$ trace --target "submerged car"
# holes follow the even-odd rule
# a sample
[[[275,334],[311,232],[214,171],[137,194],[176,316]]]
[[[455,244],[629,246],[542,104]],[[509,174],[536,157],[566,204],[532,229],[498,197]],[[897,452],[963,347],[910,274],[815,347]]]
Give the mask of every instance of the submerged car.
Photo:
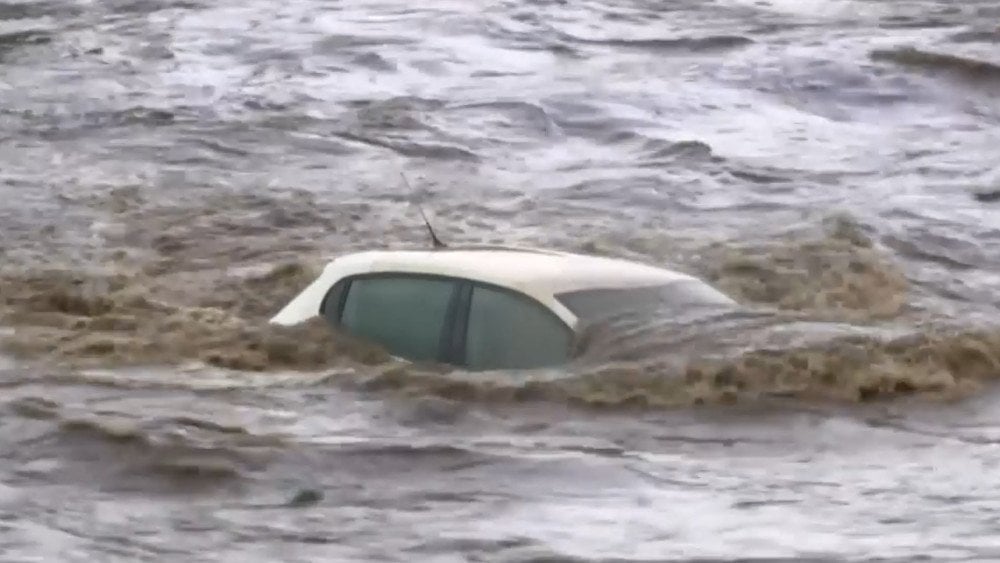
[[[335,328],[384,347],[389,353],[404,360],[447,364],[473,371],[554,367],[572,360],[575,339],[590,322],[630,309],[641,309],[655,302],[668,302],[673,306],[735,306],[734,300],[691,275],[626,260],[539,249],[507,247],[450,247],[425,250],[377,250],[349,254],[333,259],[317,278],[270,320],[277,325],[294,325],[321,315]]]

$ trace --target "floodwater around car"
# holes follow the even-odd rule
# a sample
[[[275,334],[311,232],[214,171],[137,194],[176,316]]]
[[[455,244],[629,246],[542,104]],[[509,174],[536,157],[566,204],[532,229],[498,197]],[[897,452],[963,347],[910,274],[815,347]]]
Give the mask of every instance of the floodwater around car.
[[[927,0],[596,2],[406,2],[44,0],[0,2],[0,502],[0,553],[9,561],[602,561],[770,558],[793,560],[995,560],[1000,558],[1000,448],[1000,121],[1000,7],[996,2]],[[421,200],[442,239],[453,244],[515,244],[622,257],[691,272],[741,302],[743,313],[720,315],[651,314],[588,333],[587,352],[567,369],[477,373],[396,362],[375,347],[333,336],[322,322],[279,328],[265,322],[338,251],[431,244],[413,199]]]

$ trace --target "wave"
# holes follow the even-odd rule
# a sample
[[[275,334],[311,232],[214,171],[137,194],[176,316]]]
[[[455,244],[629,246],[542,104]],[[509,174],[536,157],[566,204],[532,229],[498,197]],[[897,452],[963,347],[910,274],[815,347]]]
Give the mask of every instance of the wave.
[[[971,30],[955,33],[948,38],[955,43],[1000,43],[1000,28],[991,30]]]
[[[642,39],[627,39],[619,38],[593,39],[580,37],[569,34],[563,33],[561,35],[566,41],[583,44],[647,50],[664,51],[697,52],[724,50],[729,50],[753,44],[753,39],[744,36],[734,35],[713,35],[701,37],[658,38]]]
[[[35,451],[53,448],[72,465],[100,462],[104,474],[146,482],[152,477],[186,489],[237,483],[267,464],[273,454],[280,454],[287,445],[282,437],[253,434],[249,429],[191,416],[181,417],[159,417],[151,415],[143,418],[114,412],[93,412],[40,397],[28,396],[10,401],[6,406],[11,414],[36,421],[48,427],[41,432],[29,433],[20,444]]]
[[[958,79],[975,82],[1000,82],[1000,64],[968,57],[934,52],[911,47],[901,48],[875,50],[870,53],[870,58],[877,62],[889,62],[906,67],[927,71],[944,72]]]
[[[829,402],[866,402],[918,395],[930,400],[953,400],[971,395],[1000,376],[1000,329],[931,331],[894,338],[867,336],[846,337],[794,348],[758,349],[718,358],[718,351],[706,357],[679,361],[669,346],[663,346],[660,355],[640,361],[611,362],[595,367],[576,366],[572,371],[485,377],[479,374],[421,372],[401,367],[357,379],[338,376],[335,382],[364,390],[439,397],[455,401],[496,403],[523,402],[551,402],[601,409],[672,408],[714,404],[731,404],[777,398]]]

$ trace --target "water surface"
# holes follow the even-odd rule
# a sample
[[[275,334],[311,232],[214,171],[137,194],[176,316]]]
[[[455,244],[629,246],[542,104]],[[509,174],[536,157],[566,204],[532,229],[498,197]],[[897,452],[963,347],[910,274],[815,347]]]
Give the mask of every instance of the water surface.
[[[996,208],[1000,182],[1000,6],[986,1],[567,2],[520,0],[485,6],[444,0],[420,6],[390,1],[56,1],[0,2],[0,321],[2,328],[0,459],[0,549],[10,560],[349,561],[596,561],[761,558],[835,560],[993,560],[1000,557],[996,468],[1000,420],[993,383],[1000,370],[1000,217]],[[759,314],[693,323],[667,316],[596,337],[589,356],[565,370],[472,375],[433,366],[398,366],[377,349],[332,337],[323,325],[276,329],[265,322],[334,255],[358,248],[428,246],[414,200],[421,201],[447,242],[534,245],[642,260],[699,275]]]

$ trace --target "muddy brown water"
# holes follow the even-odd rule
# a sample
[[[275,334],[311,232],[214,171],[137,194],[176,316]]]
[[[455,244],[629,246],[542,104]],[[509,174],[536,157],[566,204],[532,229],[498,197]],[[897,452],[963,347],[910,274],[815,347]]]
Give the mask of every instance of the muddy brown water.
[[[983,1],[556,2],[516,0],[488,6],[468,3],[184,1],[0,1],[0,553],[4,561],[287,561],[990,560],[1000,559],[1000,453],[1000,210],[1000,4]],[[430,244],[412,200],[421,200],[447,242],[535,245],[646,261],[696,274],[737,299],[747,314],[704,317],[655,314],[588,335],[586,354],[564,370],[480,374],[393,362],[380,349],[333,334],[320,323],[276,329],[265,322],[336,253],[371,247],[421,247]]]

